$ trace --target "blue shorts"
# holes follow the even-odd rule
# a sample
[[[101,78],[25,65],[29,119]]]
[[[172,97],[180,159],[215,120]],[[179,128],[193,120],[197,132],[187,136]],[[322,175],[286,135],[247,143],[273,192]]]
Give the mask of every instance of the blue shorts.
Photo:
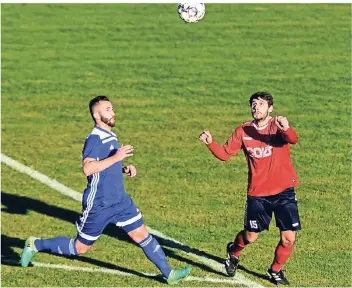
[[[264,230],[269,230],[269,227],[273,212],[275,216],[276,225],[281,231],[285,231],[289,230],[294,231],[301,230],[301,227],[296,196],[294,188],[288,188],[278,194],[270,196],[260,197],[247,197],[244,220],[244,230],[251,232],[261,232]]]
[[[121,202],[113,206],[106,207],[102,206],[97,206],[92,209],[87,208],[82,213],[78,221],[76,221],[76,225],[78,233],[76,238],[83,244],[90,246],[98,239],[107,225],[111,223],[123,229],[127,233],[136,229],[144,223],[141,212],[139,210],[135,205],[132,199],[127,194],[122,198]]]

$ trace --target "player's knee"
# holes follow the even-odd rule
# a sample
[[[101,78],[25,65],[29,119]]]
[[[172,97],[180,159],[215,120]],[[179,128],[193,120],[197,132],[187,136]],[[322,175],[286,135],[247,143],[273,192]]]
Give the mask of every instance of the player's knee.
[[[294,245],[295,241],[295,236],[285,236],[281,238],[281,242],[282,246],[286,247],[290,247]]]
[[[77,247],[76,245],[77,254],[85,254],[91,247],[92,246],[87,246],[83,247],[81,246]]]
[[[245,234],[245,239],[247,243],[248,241],[248,244],[255,242],[258,239],[259,233],[246,231]]]
[[[139,243],[146,238],[149,234],[149,233],[146,228],[144,224],[134,230],[129,232],[128,234],[134,242]]]
[[[87,245],[86,245],[82,243],[77,240],[75,243],[76,250],[78,255],[83,254],[84,254],[92,247]]]

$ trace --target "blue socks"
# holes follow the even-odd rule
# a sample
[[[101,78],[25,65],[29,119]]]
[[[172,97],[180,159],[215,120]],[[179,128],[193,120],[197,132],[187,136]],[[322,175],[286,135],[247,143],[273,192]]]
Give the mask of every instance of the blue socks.
[[[171,269],[167,262],[166,257],[163,250],[156,239],[151,236],[153,235],[148,234],[148,236],[143,240],[139,243],[138,243],[143,250],[148,259],[156,265],[163,275],[164,277],[168,278],[169,275],[171,271]]]
[[[165,278],[169,278],[168,277],[171,271],[171,269],[167,261],[165,254],[163,250],[156,239],[152,237],[149,233],[148,236],[138,244],[143,250],[145,254],[150,261],[154,263],[161,272]],[[35,240],[34,245],[38,251],[47,251],[53,254],[68,255],[78,255],[77,251],[75,247],[75,239],[63,236],[47,239],[39,239]]]
[[[47,239],[39,239],[35,240],[34,244],[37,250],[40,251],[48,251],[53,254],[68,255],[76,255],[78,254],[75,246],[75,240],[64,236],[59,237]]]

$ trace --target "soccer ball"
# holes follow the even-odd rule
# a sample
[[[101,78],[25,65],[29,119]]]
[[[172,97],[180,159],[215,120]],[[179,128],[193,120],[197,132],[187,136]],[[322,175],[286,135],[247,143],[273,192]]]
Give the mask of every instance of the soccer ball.
[[[178,5],[178,13],[181,19],[188,23],[196,23],[200,21],[204,16],[205,14],[205,4],[203,3],[181,3],[179,4]]]

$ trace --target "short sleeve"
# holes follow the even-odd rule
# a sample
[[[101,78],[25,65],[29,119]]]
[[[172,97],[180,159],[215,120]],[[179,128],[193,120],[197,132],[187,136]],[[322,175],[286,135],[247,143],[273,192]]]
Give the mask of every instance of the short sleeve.
[[[82,154],[82,159],[84,159],[88,157],[90,158],[97,159],[98,161],[101,145],[100,137],[97,135],[91,135],[86,139]]]
[[[224,148],[227,154],[228,153],[230,155],[234,155],[238,153],[241,150],[242,146],[242,133],[243,131],[242,126],[240,126],[236,128],[228,140],[224,145]]]

